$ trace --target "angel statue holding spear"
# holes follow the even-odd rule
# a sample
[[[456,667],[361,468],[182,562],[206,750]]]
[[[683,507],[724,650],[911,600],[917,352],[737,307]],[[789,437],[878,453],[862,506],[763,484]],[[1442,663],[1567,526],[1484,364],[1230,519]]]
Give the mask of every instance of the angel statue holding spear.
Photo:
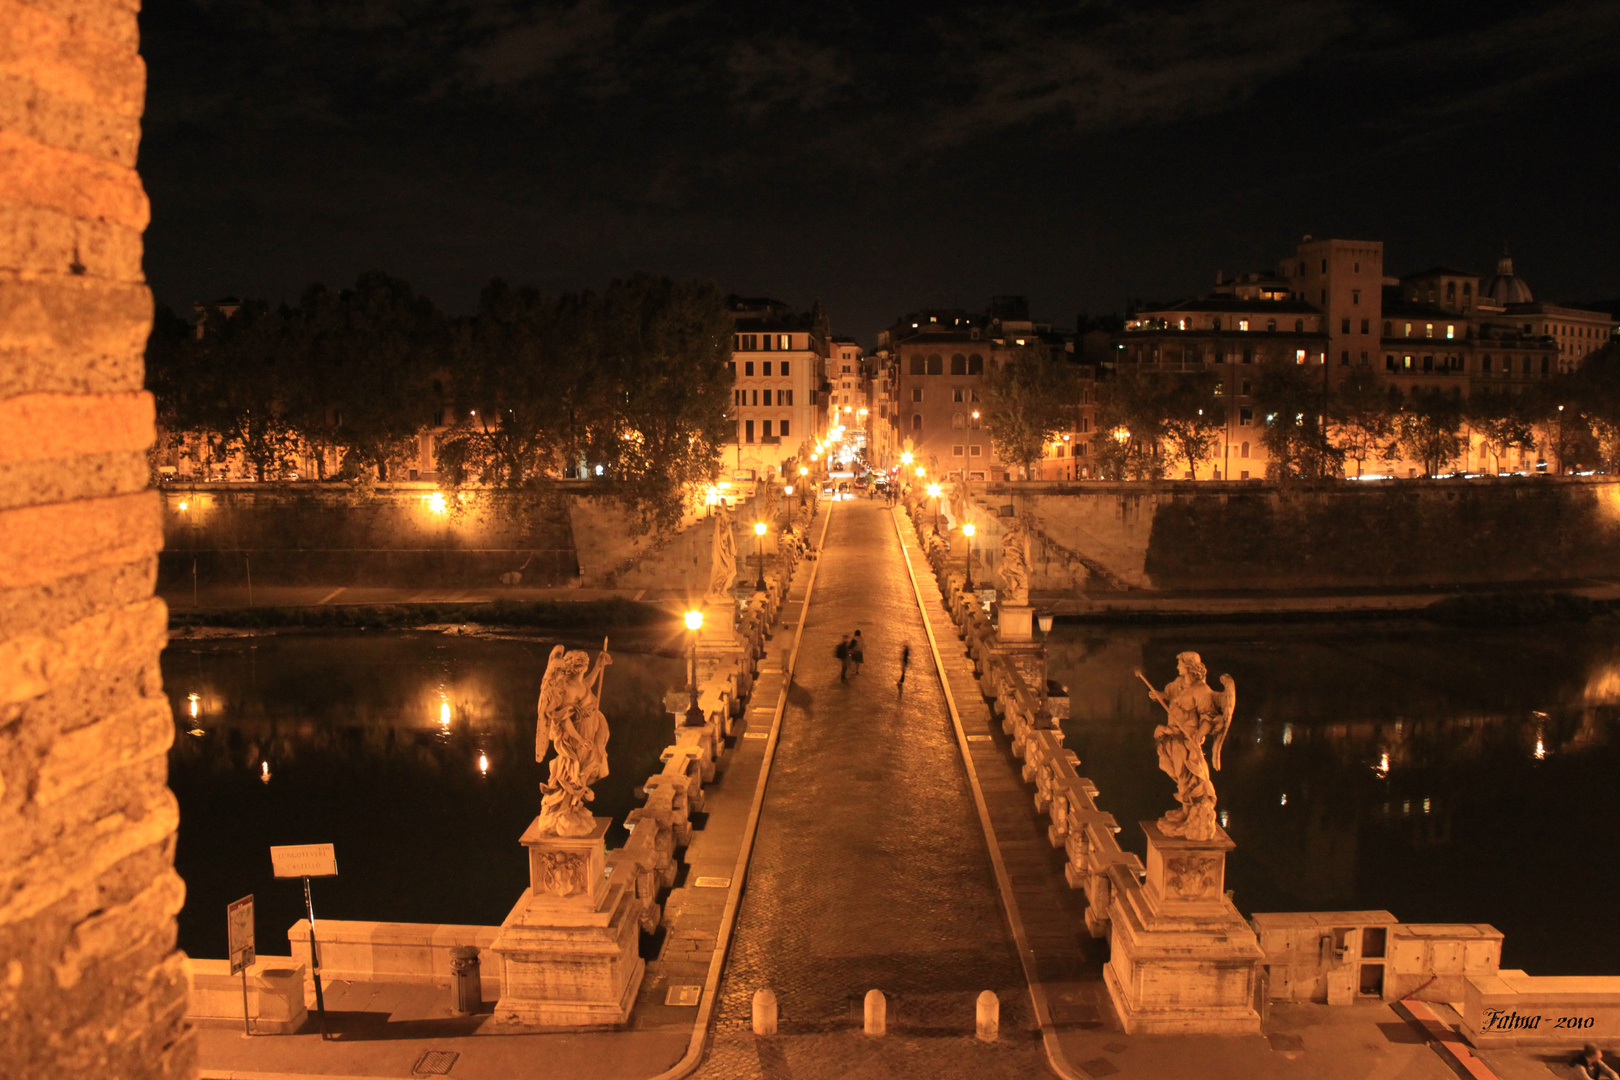
[[[1154,730],[1159,767],[1176,782],[1179,807],[1160,818],[1158,828],[1166,835],[1202,841],[1213,839],[1216,833],[1216,795],[1203,749],[1205,740],[1212,737],[1211,759],[1215,770],[1221,769],[1221,748],[1232,721],[1235,705],[1235,684],[1230,675],[1221,675],[1222,692],[1215,692],[1206,682],[1207,670],[1198,653],[1185,651],[1177,655],[1178,677],[1158,692],[1139,669],[1135,673],[1149,688],[1150,696],[1167,710],[1166,722]]]
[[[593,668],[585,651],[567,650],[559,643],[551,652],[538,699],[536,762],[544,761],[549,748],[556,747],[546,782],[541,785],[542,799],[538,833],[569,837],[588,835],[595,826],[594,818],[585,804],[594,798],[589,786],[609,772],[606,750],[610,729],[599,705],[604,668],[612,663],[604,637],[603,648]]]

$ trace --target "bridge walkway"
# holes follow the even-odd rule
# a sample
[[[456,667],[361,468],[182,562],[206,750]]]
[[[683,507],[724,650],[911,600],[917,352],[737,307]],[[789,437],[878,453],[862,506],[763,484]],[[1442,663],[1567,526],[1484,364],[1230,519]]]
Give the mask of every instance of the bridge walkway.
[[[891,513],[879,504],[855,501],[834,506],[766,795],[728,961],[719,989],[711,1040],[698,1077],[930,1076],[942,1079],[1049,1076],[1023,973],[998,893],[996,879]],[[779,1037],[759,1040],[751,1032],[751,997],[762,986],[776,991],[780,1010]],[[1001,1000],[1002,1039],[988,1044],[973,1039],[975,998],[987,989]],[[889,1036],[872,1040],[861,1033],[863,995],[875,987],[889,1000]],[[859,629],[865,641],[865,668],[842,683],[834,650],[842,634]],[[903,689],[899,686],[901,650],[909,643],[911,661]]]

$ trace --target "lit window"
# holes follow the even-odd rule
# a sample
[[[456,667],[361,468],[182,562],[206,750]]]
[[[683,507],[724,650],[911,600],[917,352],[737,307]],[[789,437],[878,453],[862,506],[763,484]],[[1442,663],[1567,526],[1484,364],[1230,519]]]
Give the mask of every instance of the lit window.
[[[1425,334],[1425,338],[1432,338],[1434,335],[1434,324],[1425,324],[1426,329]]]
[[[1241,331],[1249,331],[1249,321],[1245,319],[1243,320],[1239,320],[1238,329]]]
[[[1302,349],[1298,349],[1296,352],[1296,364],[1304,364],[1306,361],[1306,350]]]
[[[1454,324],[1447,324],[1446,329],[1446,339],[1454,339]]]

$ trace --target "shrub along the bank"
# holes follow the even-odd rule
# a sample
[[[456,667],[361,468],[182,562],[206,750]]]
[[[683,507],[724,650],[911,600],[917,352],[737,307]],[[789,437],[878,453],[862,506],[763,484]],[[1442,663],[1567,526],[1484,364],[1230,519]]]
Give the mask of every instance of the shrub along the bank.
[[[1555,592],[1483,593],[1464,594],[1443,599],[1425,609],[1423,615],[1435,621],[1457,625],[1523,625],[1570,621],[1585,622],[1600,612],[1600,606],[1587,597],[1571,593]]]

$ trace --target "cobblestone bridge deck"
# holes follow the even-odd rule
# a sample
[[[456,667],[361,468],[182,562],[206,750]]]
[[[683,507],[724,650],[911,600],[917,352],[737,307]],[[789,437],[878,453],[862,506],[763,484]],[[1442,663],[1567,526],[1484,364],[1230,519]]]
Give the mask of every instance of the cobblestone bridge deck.
[[[1050,1076],[1032,1017],[1028,991],[999,900],[993,870],[894,525],[882,505],[852,502],[834,509],[760,822],[747,886],[719,995],[714,1031],[699,1077],[962,1076]],[[1002,1001],[1002,1040],[992,1045],[972,1041],[975,997],[988,988]],[[781,1038],[757,1041],[750,1030],[752,995],[767,986],[779,996]],[[875,987],[889,997],[889,1037],[871,1040],[861,1034],[862,998]],[[859,629],[865,641],[865,668],[842,683],[834,650],[842,634]],[[903,690],[899,686],[901,649],[910,644],[911,665]]]

